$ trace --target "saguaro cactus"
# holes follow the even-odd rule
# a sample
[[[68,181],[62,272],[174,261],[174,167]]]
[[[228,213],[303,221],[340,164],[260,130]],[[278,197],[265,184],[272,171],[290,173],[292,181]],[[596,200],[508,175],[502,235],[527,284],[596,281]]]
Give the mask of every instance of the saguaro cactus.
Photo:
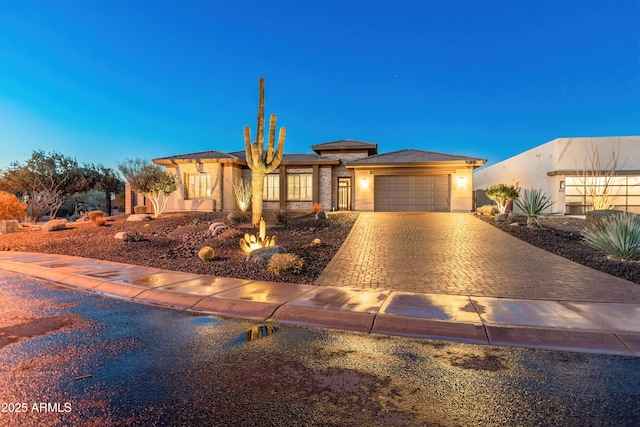
[[[259,77],[259,109],[257,119],[256,141],[252,143],[250,129],[249,125],[244,127],[244,135],[246,156],[246,160],[248,165],[252,171],[252,222],[254,226],[258,225],[262,215],[264,183],[264,179],[265,175],[275,170],[279,166],[283,156],[283,152],[286,133],[285,127],[280,127],[277,147],[275,147],[276,115],[271,113],[267,149],[266,154],[263,150],[264,138],[264,78]]]

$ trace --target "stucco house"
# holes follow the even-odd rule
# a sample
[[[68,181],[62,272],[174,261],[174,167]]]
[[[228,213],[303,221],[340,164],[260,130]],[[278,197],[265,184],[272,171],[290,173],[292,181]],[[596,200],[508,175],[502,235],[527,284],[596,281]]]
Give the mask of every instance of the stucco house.
[[[589,159],[597,152],[601,172],[612,167],[614,157],[618,156],[618,162],[612,182],[612,192],[615,196],[614,209],[640,213],[640,136],[617,136],[613,137],[588,137],[558,138],[490,166],[473,171],[473,190],[485,190],[496,184],[514,185],[522,189],[536,188],[541,190],[556,203],[548,213],[567,214],[582,214],[589,209],[589,203],[585,195],[583,177],[585,169],[592,171],[593,162]],[[602,183],[605,178],[601,176],[593,181]]]
[[[385,211],[419,211],[468,212],[472,211],[472,170],[487,162],[480,158],[410,149],[380,154],[376,143],[351,140],[340,140],[313,145],[311,154],[285,154],[279,168],[264,178],[264,210],[287,209],[309,211],[314,203],[320,203],[325,210]],[[233,187],[241,178],[250,181],[251,170],[247,165],[244,151],[227,152],[209,151],[153,159],[154,163],[165,167],[167,171],[176,175],[179,189],[169,197],[166,211],[229,211],[237,208]],[[131,212],[137,198],[128,197],[127,212]],[[137,203],[145,203],[138,198]]]

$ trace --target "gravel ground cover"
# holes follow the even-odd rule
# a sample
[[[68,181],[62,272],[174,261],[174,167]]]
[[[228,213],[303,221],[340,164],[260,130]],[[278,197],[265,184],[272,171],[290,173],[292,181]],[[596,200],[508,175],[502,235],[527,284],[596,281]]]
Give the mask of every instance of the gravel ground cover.
[[[579,217],[563,216],[551,216],[538,218],[541,226],[530,228],[526,226],[526,221],[512,223],[506,222],[496,222],[493,217],[485,216],[477,216],[481,219],[521,240],[525,241],[535,246],[578,263],[609,274],[640,284],[640,262],[625,262],[609,258],[604,252],[590,247],[584,241],[585,220]]]
[[[357,217],[358,213],[342,213],[330,214],[328,220],[316,220],[314,214],[293,213],[287,226],[276,223],[275,216],[265,215],[268,236],[277,235],[277,244],[305,259],[301,274],[290,273],[277,276],[268,271],[266,267],[246,262],[246,254],[240,249],[239,242],[245,233],[255,234],[259,231],[249,225],[233,225],[226,231],[215,237],[207,230],[212,222],[226,222],[226,215],[219,213],[168,213],[150,221],[138,222],[126,221],[126,215],[110,217],[105,226],[98,226],[91,222],[69,223],[66,230],[50,232],[42,231],[39,226],[22,227],[20,232],[0,235],[0,250],[9,251],[38,252],[70,255],[199,274],[214,275],[247,279],[310,284],[317,278],[344,241]],[[143,241],[127,242],[114,237],[117,232],[138,233],[144,237]],[[210,261],[202,261],[198,256],[198,251],[205,246],[213,247],[216,256]],[[321,239],[319,244],[314,243],[314,239]]]

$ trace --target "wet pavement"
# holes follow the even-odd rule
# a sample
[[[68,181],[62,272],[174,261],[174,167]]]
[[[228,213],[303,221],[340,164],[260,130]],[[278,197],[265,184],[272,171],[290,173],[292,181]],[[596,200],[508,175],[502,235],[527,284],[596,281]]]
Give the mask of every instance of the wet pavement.
[[[0,337],[13,337],[9,343],[0,340],[0,403],[26,403],[27,412],[0,411],[0,426],[58,426],[187,425],[192,426],[347,425],[401,425],[482,426],[585,425],[629,426],[640,424],[640,358],[510,348],[416,339],[279,324],[275,332],[265,328],[275,323],[224,318],[151,306],[69,289],[50,282],[4,272],[0,274]],[[261,338],[247,341],[248,331]]]
[[[577,296],[575,300],[552,300],[501,298],[471,295],[456,295],[305,285],[244,280],[183,273],[60,255],[12,252],[0,252],[0,270],[21,273],[102,295],[182,310],[262,321],[270,320],[285,324],[316,326],[369,333],[448,340],[471,343],[630,356],[640,356],[640,304],[634,303],[584,301]]]

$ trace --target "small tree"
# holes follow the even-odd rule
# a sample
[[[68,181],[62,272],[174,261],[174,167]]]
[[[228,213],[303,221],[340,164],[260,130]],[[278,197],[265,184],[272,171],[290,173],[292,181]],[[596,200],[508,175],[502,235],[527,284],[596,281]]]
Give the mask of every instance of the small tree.
[[[153,217],[156,218],[166,209],[167,197],[177,190],[177,182],[175,176],[165,171],[161,166],[155,165],[137,157],[136,159],[128,159],[118,165],[119,169],[127,181],[131,186],[132,190],[141,193],[151,201],[154,209]]]
[[[2,172],[0,179],[0,189],[11,191],[26,197],[27,205],[27,221],[35,222],[48,211],[53,219],[66,199],[75,193],[89,190],[87,178],[75,159],[63,155],[57,152],[46,153],[42,150],[34,151],[31,157],[23,164],[16,162],[12,163],[8,169]]]
[[[490,187],[487,191],[486,196],[495,201],[501,214],[505,212],[508,205],[511,201],[518,199],[519,195],[519,190],[514,186],[508,186],[504,184],[499,184]]]
[[[251,202],[252,194],[252,190],[251,183],[241,178],[239,181],[235,183],[233,188],[237,204],[239,209],[243,213],[247,211]]]
[[[617,174],[620,152],[620,148],[613,150],[611,158],[604,168],[601,165],[599,152],[592,140],[591,148],[586,150],[586,156],[583,164],[583,168],[578,178],[579,186],[577,186],[577,190],[583,197],[588,206],[593,210],[608,210],[614,208],[614,203],[619,191],[614,191],[614,182]]]
[[[112,195],[121,193],[124,189],[124,183],[118,175],[117,172],[100,164],[85,164],[84,167],[87,171],[86,175],[90,178],[90,187],[95,190],[104,192],[105,194],[106,212],[111,216],[112,208]]]

